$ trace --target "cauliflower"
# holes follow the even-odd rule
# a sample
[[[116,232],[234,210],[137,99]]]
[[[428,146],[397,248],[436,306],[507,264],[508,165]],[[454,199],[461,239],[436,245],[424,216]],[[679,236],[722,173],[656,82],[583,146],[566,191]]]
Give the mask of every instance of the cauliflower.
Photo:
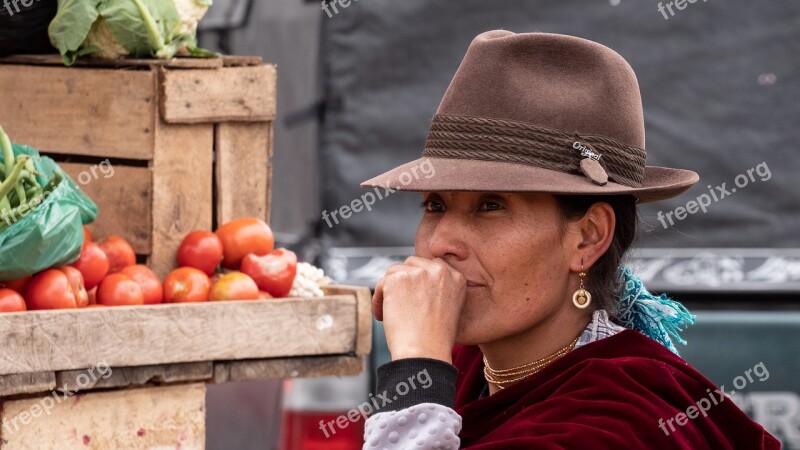
[[[211,2],[200,1],[196,0],[173,0],[180,19],[180,24],[178,34],[195,36],[198,24],[207,11]]]
[[[120,44],[114,37],[104,18],[100,17],[92,26],[84,42],[84,47],[94,47],[99,50],[91,55],[98,57],[110,59],[118,59],[127,56],[129,53],[127,49]]]
[[[292,286],[288,295],[290,297],[324,297],[321,287],[332,283],[331,279],[324,275],[323,270],[305,262],[300,262],[297,266],[297,273]]]
[[[197,56],[215,56],[214,53],[197,48],[196,35],[197,25],[207,11],[212,0],[107,0],[100,2],[96,0],[59,0],[58,11],[49,28],[50,38],[54,46],[58,48],[66,65],[71,65],[78,56],[87,55],[115,59],[127,56],[144,57],[171,58],[179,53],[187,53]]]

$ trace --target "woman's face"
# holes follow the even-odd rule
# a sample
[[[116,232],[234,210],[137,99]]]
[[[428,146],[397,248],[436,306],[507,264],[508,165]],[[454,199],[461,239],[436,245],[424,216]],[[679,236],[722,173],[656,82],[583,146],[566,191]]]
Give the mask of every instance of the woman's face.
[[[457,343],[471,345],[490,342],[526,331],[556,314],[570,305],[568,252],[562,241],[564,226],[553,195],[542,194],[448,192],[423,192],[424,215],[417,230],[415,246],[416,255],[427,258],[442,258],[463,274],[468,281],[467,296],[456,338]]]

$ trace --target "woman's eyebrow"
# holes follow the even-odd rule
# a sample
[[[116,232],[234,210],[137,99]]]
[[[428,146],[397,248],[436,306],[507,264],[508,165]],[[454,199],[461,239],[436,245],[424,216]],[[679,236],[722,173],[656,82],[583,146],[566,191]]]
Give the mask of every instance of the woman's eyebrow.
[[[482,193],[479,197],[479,201],[490,200],[494,200],[509,201],[509,195],[507,194],[492,192]]]

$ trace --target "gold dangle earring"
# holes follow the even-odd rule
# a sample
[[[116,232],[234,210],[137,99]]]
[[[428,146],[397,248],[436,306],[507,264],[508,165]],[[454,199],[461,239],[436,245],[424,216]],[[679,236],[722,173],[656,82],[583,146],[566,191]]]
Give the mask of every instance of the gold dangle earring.
[[[584,280],[587,274],[583,270],[583,265],[582,269],[579,274],[580,280],[580,285],[578,290],[576,290],[572,297],[573,303],[576,307],[580,309],[584,309],[588,307],[591,303],[591,294],[584,287]]]

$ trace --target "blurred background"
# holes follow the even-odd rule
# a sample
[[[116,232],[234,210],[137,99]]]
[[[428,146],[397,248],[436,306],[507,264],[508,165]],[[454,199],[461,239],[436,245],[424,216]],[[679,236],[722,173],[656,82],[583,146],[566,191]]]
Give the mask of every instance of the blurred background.
[[[697,314],[697,324],[683,333],[689,345],[679,347],[682,356],[718,385],[730,386],[746,371],[762,363],[770,376],[750,383],[732,399],[782,441],[785,449],[800,449],[800,156],[800,1],[693,0],[558,0],[403,0],[216,0],[198,28],[199,46],[228,54],[259,56],[278,67],[278,117],[275,122],[271,223],[279,245],[294,249],[302,260],[315,262],[338,282],[372,287],[388,266],[413,254],[413,238],[421,213],[417,194],[395,194],[337,224],[326,222],[322,216],[361,197],[360,182],[420,155],[431,118],[473,37],[491,29],[569,34],[597,41],[619,52],[634,67],[642,91],[647,137],[648,165],[679,167],[698,171],[702,181],[678,198],[640,207],[641,233],[627,262],[653,292],[666,292]],[[359,377],[208,385],[208,449],[361,449],[363,423],[353,423],[329,437],[319,427],[368,399],[375,367],[390,359],[380,325],[376,321],[374,349],[366,372]],[[17,52],[36,52],[50,43],[25,37],[25,27],[0,29],[0,42],[11,37],[27,45]],[[41,16],[45,25],[55,11],[55,0],[37,1],[25,17]],[[12,26],[19,16],[4,18]]]
[[[618,0],[584,2],[573,1],[467,0],[364,0],[348,2],[249,0],[217,0],[200,26],[201,46],[234,54],[258,55],[278,66],[278,119],[275,129],[272,225],[283,242],[322,266],[339,282],[372,286],[388,266],[412,254],[413,237],[421,212],[417,195],[395,194],[331,227],[322,218],[322,211],[336,209],[363,195],[358,183],[421,154],[429,122],[472,38],[488,29],[552,32],[579,36],[610,46],[628,60],[638,75],[644,104],[649,165],[681,167],[699,172],[702,181],[678,199],[640,207],[643,229],[628,262],[653,291],[668,293],[697,313],[698,323],[684,334],[688,343],[681,355],[718,385],[730,383],[747,369],[763,361],[770,378],[747,386],[734,400],[782,441],[786,449],[800,449],[800,181],[800,155],[800,2],[725,1],[667,2]],[[282,448],[360,448],[360,432],[326,439],[317,424],[321,418],[337,416],[365,399],[372,383],[370,373],[356,378],[210,386],[208,448],[278,448],[282,428]],[[371,371],[389,357],[377,322]],[[706,209],[668,218],[664,215],[703,197],[713,197]]]

